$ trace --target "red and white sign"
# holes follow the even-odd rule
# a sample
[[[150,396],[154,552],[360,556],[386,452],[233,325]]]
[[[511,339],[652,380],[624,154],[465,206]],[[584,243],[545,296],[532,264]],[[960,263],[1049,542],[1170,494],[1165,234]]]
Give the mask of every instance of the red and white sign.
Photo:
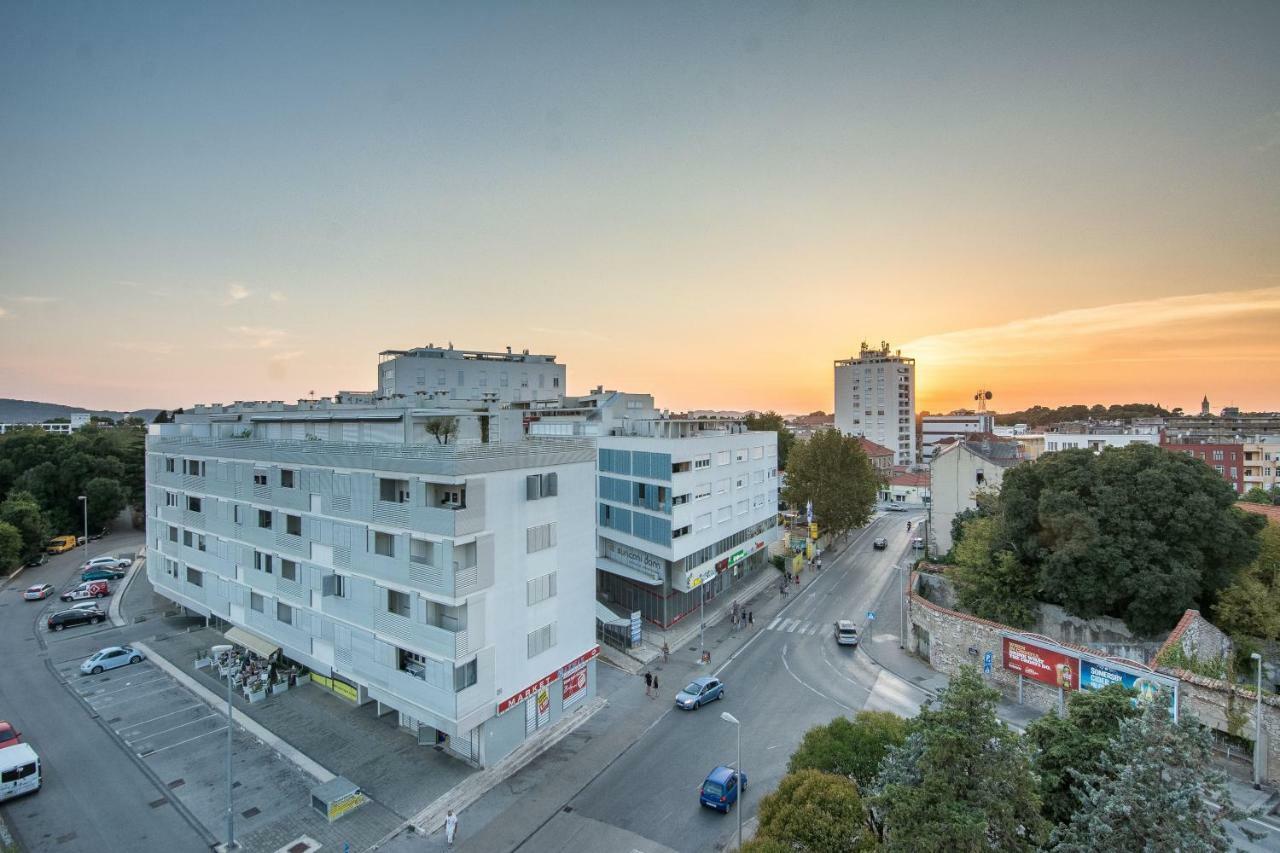
[[[585,695],[587,684],[587,669],[585,663],[576,669],[562,677],[562,707],[567,707],[578,701]]]
[[[1079,689],[1080,662],[1078,658],[1037,646],[1027,642],[1005,637],[1003,641],[1003,662],[1005,668],[1022,674],[1026,677],[1041,683],[1070,690]]]
[[[497,713],[501,714],[533,696],[551,684],[574,667],[584,664],[599,654],[599,647],[595,646],[587,652],[579,656],[562,667],[522,690],[500,702],[497,707]]]

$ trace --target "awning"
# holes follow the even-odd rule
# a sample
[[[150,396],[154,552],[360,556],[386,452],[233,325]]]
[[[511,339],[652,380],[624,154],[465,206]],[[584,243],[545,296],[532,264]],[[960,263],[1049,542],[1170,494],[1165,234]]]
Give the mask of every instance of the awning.
[[[267,640],[238,627],[233,627],[225,632],[224,636],[232,643],[248,649],[263,657],[269,657],[281,650],[279,646]]]
[[[664,583],[662,577],[655,578],[652,574],[638,570],[609,558],[597,556],[596,560],[597,568],[607,572],[634,580],[652,586],[660,586]]]
[[[596,616],[597,620],[605,624],[629,624],[629,619],[619,615],[614,612],[605,604],[597,600],[596,603]]]

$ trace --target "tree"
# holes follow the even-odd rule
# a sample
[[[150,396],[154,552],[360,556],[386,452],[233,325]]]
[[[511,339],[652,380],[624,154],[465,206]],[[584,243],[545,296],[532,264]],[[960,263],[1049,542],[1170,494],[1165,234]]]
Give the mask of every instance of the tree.
[[[972,519],[996,516],[1000,514],[999,492],[989,488],[982,488],[973,494],[976,507],[963,509],[952,518],[951,527],[953,550],[946,558],[951,559],[959,542],[963,539],[965,531],[965,524]]]
[[[1035,851],[1047,833],[1047,823],[1040,814],[1039,787],[1024,740],[998,720],[994,712],[999,693],[983,684],[974,667],[965,666],[939,694],[937,710],[925,705],[911,724],[912,734],[902,746],[891,749],[873,788],[872,809],[883,832],[885,849],[900,851]]]
[[[786,425],[784,418],[778,412],[770,411],[765,413],[749,415],[744,420],[748,430],[776,432],[777,436],[777,449],[778,469],[786,470],[787,460],[791,449],[795,442],[795,436]]]
[[[1243,502],[1268,505],[1272,504],[1272,495],[1260,486],[1255,485],[1242,495],[1239,500]]]
[[[867,823],[864,805],[856,785],[849,778],[807,769],[789,773],[780,781],[777,789],[762,799],[759,806],[757,838],[784,845],[780,849],[811,851],[815,853],[849,853],[875,848],[876,841]]]
[[[812,499],[816,521],[833,534],[842,534],[855,527],[863,526],[870,520],[881,479],[857,440],[843,435],[836,429],[819,430],[808,440],[791,449],[783,498],[793,507],[803,507]]]
[[[448,444],[449,437],[456,434],[457,419],[451,416],[429,417],[424,424],[426,432],[436,438],[438,444]]]
[[[1037,575],[1036,587],[1046,600],[1063,605],[1069,612],[1083,618],[1105,615],[1120,617],[1134,632],[1148,636],[1170,628],[1187,608],[1206,609],[1258,551],[1253,535],[1266,521],[1236,509],[1233,489],[1204,462],[1151,445],[1135,444],[1096,453],[1083,449],[1059,451],[1007,471],[1001,484],[1001,541],[1008,541],[1021,562]]]
[[[955,567],[946,574],[954,580],[959,602],[963,608],[979,616],[1021,628],[1031,628],[1037,620],[1038,608],[1035,575],[1022,565],[1015,554],[999,541],[999,519],[992,516],[970,518],[963,526],[961,539],[953,546],[952,555]]]
[[[21,539],[21,557],[30,557],[40,552],[49,537],[49,526],[46,518],[34,496],[27,492],[13,491],[0,505],[0,520],[16,529]]]
[[[1185,708],[1174,723],[1166,702],[1148,702],[1140,716],[1122,721],[1116,736],[1101,757],[1097,770],[1076,774],[1080,808],[1073,813],[1070,823],[1054,831],[1051,849],[1057,853],[1089,853],[1120,850],[1226,851],[1232,848],[1224,823],[1241,817],[1233,805],[1224,774],[1214,768],[1211,733]]]
[[[100,530],[118,516],[126,505],[126,496],[118,480],[102,477],[89,480],[85,487],[85,494],[88,500],[88,523],[91,530]]]
[[[1037,719],[1027,727],[1026,736],[1035,748],[1035,766],[1039,775],[1043,815],[1053,824],[1065,824],[1082,804],[1076,792],[1076,773],[1102,773],[1102,758],[1109,754],[1110,742],[1118,735],[1121,722],[1140,715],[1134,701],[1135,691],[1113,684],[1101,690],[1071,692],[1068,699],[1068,716],[1064,718],[1052,713]]]
[[[1270,523],[1258,535],[1259,555],[1222,594],[1214,610],[1214,622],[1228,634],[1245,636],[1268,640],[1280,639],[1280,524]]]
[[[827,724],[815,726],[806,732],[800,745],[790,758],[788,772],[810,769],[846,777],[853,780],[862,791],[874,780],[883,757],[890,748],[901,744],[907,736],[907,722],[897,715],[887,711],[859,711],[852,720],[846,717],[837,717]]]
[[[15,566],[25,555],[23,537],[17,528],[6,522],[0,521],[0,571],[7,571]]]

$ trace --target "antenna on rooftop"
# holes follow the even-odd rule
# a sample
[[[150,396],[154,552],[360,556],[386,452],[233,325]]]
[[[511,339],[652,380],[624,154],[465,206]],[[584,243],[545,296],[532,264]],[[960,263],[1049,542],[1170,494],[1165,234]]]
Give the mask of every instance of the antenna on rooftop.
[[[981,413],[986,411],[986,402],[993,398],[993,393],[987,390],[979,389],[975,394],[973,399],[978,403],[977,410]]]

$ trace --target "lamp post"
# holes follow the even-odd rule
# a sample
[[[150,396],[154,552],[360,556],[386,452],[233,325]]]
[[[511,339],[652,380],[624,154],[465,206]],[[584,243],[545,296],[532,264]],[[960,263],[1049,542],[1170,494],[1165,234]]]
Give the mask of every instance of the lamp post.
[[[736,770],[738,777],[737,829],[738,836],[737,847],[741,851],[742,839],[742,811],[744,792],[745,777],[742,772],[741,759],[741,726],[740,721],[728,712],[721,712],[721,719],[734,725],[736,730],[737,751]]]
[[[705,582],[700,582],[699,586],[700,594],[700,647],[699,645],[700,657],[705,651]]]
[[[1254,652],[1250,654],[1255,664],[1256,672],[1256,690],[1255,729],[1255,741],[1253,761],[1254,777],[1254,789],[1261,789],[1263,753],[1262,744],[1262,657],[1260,653]]]
[[[89,540],[87,516],[87,508],[88,504],[86,495],[80,495],[77,500],[82,503],[83,511],[84,537],[84,555],[87,563],[89,557]]]
[[[231,850],[237,847],[234,836],[233,793],[232,770],[233,735],[232,724],[232,676],[228,667],[227,680],[227,804],[226,810],[227,836],[226,849]],[[229,653],[232,649],[232,645],[220,644],[211,647],[211,653],[215,658],[224,653]]]
[[[895,572],[898,576],[899,586],[900,620],[900,649],[905,649],[906,635],[905,594],[903,579],[904,569],[900,566],[894,566]]]

